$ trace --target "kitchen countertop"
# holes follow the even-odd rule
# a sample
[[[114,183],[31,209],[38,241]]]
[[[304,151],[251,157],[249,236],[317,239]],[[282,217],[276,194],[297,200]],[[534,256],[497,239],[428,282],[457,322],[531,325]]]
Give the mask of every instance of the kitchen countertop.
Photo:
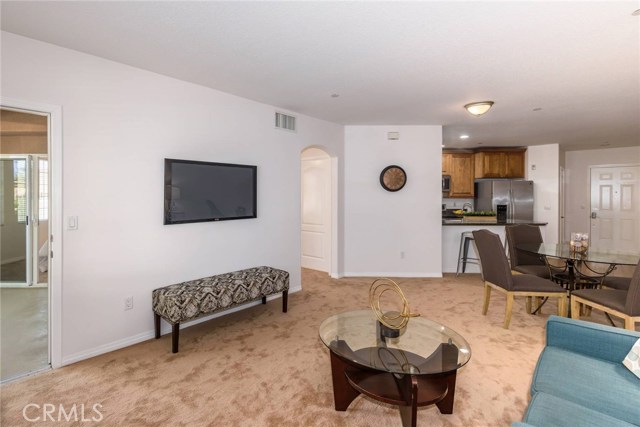
[[[465,222],[461,219],[442,219],[442,225],[451,226],[451,225],[456,226],[500,226],[522,224],[541,226],[547,225],[547,222],[538,222],[518,220],[509,220],[503,223],[480,221],[471,221]]]

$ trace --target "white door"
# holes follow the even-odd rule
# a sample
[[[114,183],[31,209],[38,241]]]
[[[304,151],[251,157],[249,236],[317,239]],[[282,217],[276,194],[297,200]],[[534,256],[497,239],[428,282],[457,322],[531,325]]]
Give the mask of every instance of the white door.
[[[312,153],[304,155],[310,150],[305,151],[302,158],[301,167],[301,263],[303,268],[308,268],[329,273],[331,264],[331,165],[329,156],[320,150],[314,149]]]
[[[624,253],[636,253],[640,251],[640,166],[635,166],[591,167],[591,240],[593,248]]]

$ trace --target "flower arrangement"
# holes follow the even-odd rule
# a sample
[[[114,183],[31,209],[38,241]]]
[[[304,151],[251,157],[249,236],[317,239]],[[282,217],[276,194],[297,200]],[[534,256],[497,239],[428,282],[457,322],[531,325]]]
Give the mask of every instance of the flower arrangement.
[[[571,234],[570,247],[571,251],[582,254],[586,253],[588,249],[589,245],[589,233],[573,232]]]

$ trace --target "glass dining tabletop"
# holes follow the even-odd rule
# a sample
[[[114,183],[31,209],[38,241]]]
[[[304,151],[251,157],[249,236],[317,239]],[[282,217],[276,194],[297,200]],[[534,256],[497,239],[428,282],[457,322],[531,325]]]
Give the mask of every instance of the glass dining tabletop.
[[[619,265],[637,265],[640,260],[640,254],[627,254],[617,253],[613,251],[600,251],[595,248],[590,248],[587,252],[582,254],[572,251],[568,243],[560,244],[523,244],[517,245],[517,249],[536,254],[568,260]]]
[[[372,310],[359,310],[337,314],[326,319],[320,326],[319,335],[324,344],[333,352],[339,356],[366,368],[398,374],[439,374],[457,370],[468,362],[471,356],[471,350],[466,340],[456,332],[445,326],[424,317],[413,317],[396,338],[380,338],[380,327],[377,319]]]

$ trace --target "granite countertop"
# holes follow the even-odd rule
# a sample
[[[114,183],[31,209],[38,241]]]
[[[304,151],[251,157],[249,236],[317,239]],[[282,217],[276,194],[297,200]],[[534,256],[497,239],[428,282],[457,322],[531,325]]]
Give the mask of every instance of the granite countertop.
[[[451,226],[449,225],[460,226],[500,226],[522,224],[541,226],[549,224],[546,222],[538,222],[519,220],[509,220],[502,223],[482,221],[471,221],[465,222],[461,219],[442,219],[442,225]]]

